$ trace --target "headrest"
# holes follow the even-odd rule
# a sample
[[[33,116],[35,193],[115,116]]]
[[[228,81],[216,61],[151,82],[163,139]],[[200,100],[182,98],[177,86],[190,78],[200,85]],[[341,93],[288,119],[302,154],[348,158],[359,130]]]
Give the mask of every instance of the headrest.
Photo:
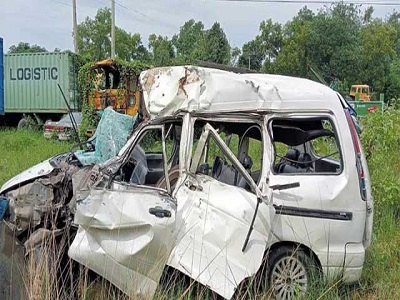
[[[312,158],[310,154],[308,153],[301,153],[298,158],[299,163],[298,163],[300,167],[305,168],[311,167],[312,165]]]
[[[245,155],[242,160],[241,162],[244,168],[247,170],[251,169],[253,165],[253,162],[250,156],[246,155]]]
[[[298,149],[290,148],[287,151],[287,152],[284,157],[288,159],[289,159],[289,163],[291,159],[293,161],[297,161],[300,154],[300,151]]]

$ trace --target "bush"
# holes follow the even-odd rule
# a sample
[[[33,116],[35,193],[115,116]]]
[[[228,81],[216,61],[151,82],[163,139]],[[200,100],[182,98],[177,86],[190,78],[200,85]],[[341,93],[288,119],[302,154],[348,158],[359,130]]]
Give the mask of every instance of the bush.
[[[366,116],[361,120],[362,128],[362,135],[361,137],[366,155],[368,161],[372,184],[372,189],[376,205],[381,206],[386,204],[398,213],[400,212],[400,201],[399,197],[400,193],[400,110],[389,109],[383,114],[370,114]]]

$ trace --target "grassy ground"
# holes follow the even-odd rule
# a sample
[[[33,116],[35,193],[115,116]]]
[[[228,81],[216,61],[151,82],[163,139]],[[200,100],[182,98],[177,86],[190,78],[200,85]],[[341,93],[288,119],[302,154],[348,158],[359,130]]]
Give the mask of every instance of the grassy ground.
[[[14,129],[0,129],[0,184],[1,186],[4,182],[20,172],[56,154],[63,152],[68,151],[72,144],[66,142],[62,142],[55,140],[45,140],[42,132],[25,130],[17,131]]]
[[[312,287],[311,291],[307,294],[306,299],[400,299],[400,163],[400,111],[389,111],[382,116],[376,115],[363,120],[364,128],[362,138],[369,165],[372,180],[375,203],[374,236],[373,244],[368,250],[362,278],[359,285],[355,287],[342,286],[339,282],[320,283],[317,287]],[[48,141],[43,138],[41,132],[6,130],[0,130],[0,185],[17,173],[55,154],[66,151],[70,148],[71,144],[55,141]],[[156,298],[163,299],[171,298],[169,293],[160,292]],[[87,295],[96,290],[89,290],[83,298],[93,298]],[[246,297],[249,298],[268,299],[266,295],[258,297]],[[180,295],[180,292],[172,292],[172,295]],[[117,299],[114,295],[110,298]]]

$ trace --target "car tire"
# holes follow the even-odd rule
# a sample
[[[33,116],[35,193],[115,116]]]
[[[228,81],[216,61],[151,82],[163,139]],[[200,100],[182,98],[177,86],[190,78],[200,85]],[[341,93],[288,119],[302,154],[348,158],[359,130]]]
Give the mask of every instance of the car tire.
[[[26,118],[22,118],[18,123],[17,128],[18,130],[25,129],[27,128],[28,124],[28,122]]]
[[[319,269],[313,259],[301,248],[294,246],[283,246],[273,250],[270,254],[267,261],[268,267],[266,268],[267,274],[266,278],[268,286],[272,295],[278,300],[284,300],[295,299],[298,297],[306,294],[311,282],[319,276]]]

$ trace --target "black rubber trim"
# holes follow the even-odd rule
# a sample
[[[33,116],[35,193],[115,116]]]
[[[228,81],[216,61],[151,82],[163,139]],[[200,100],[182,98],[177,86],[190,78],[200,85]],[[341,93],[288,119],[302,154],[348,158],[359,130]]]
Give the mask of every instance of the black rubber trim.
[[[336,220],[349,221],[353,220],[353,216],[352,212],[334,211],[329,211],[313,209],[295,207],[279,205],[274,205],[275,211],[276,214],[283,215],[300,216],[304,217],[319,218]]]

